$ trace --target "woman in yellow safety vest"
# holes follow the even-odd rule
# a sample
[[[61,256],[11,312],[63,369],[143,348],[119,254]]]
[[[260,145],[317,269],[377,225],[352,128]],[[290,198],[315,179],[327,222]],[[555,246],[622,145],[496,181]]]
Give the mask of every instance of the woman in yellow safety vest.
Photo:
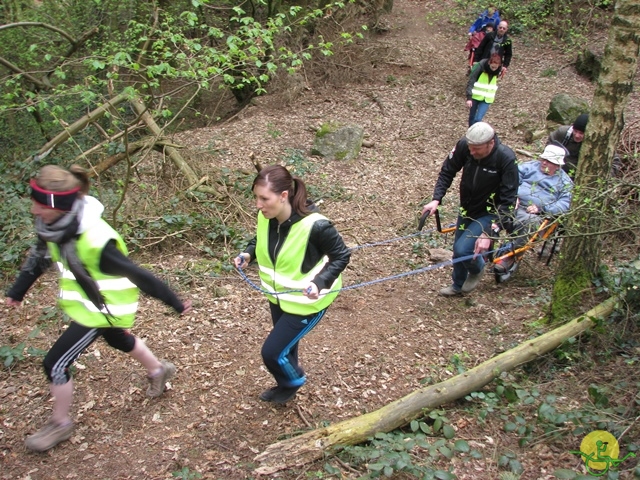
[[[341,274],[349,262],[350,252],[332,223],[317,212],[315,206],[308,201],[306,188],[303,180],[292,176],[286,168],[275,165],[263,168],[254,180],[252,188],[255,196],[258,215],[256,236],[234,260],[235,268],[244,268],[254,259],[258,262],[261,284],[268,297],[273,328],[265,340],[261,352],[264,364],[276,380],[276,386],[263,391],[259,396],[260,400],[277,404],[284,404],[293,399],[297,391],[306,381],[306,376],[298,361],[298,345],[300,340],[316,326],[336,297],[342,285]]]
[[[46,165],[31,182],[32,213],[35,218],[35,226],[38,239],[14,284],[7,292],[6,305],[19,307],[25,295],[34,282],[55,262],[60,269],[60,287],[58,305],[71,319],[68,326],[46,355],[43,364],[54,400],[52,416],[42,428],[26,439],[26,445],[30,450],[42,452],[71,437],[74,427],[69,413],[73,398],[73,385],[70,368],[76,359],[101,335],[111,347],[127,353],[145,367],[149,384],[146,394],[150,397],[159,397],[164,391],[166,381],[175,374],[175,365],[157,358],[143,342],[127,330],[133,326],[138,304],[139,290],[161,300],[182,314],[190,310],[192,302],[180,300],[172,290],[150,272],[136,265],[128,259],[126,246],[121,236],[102,218],[103,206],[96,198],[88,195],[89,179],[86,171],[75,164],[69,170],[53,165]]]
[[[475,65],[470,74],[466,90],[466,104],[469,109],[469,126],[481,121],[488,110],[490,105],[494,102],[496,93],[498,88],[497,81],[501,77],[502,67],[502,60],[499,54],[494,53],[487,59],[483,59]]]

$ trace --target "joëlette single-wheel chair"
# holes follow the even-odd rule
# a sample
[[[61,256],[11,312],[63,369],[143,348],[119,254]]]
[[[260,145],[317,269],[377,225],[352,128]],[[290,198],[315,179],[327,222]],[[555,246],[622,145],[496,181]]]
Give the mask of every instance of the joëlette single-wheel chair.
[[[492,244],[489,260],[494,266],[494,276],[497,283],[502,283],[507,281],[517,270],[524,253],[534,247],[541,242],[543,243],[538,255],[539,261],[543,256],[548,243],[551,242],[549,255],[546,261],[546,265],[549,265],[555,252],[559,240],[558,236],[553,237],[559,226],[558,221],[550,218],[545,218],[541,223],[538,229],[532,234],[524,245],[514,249],[512,239],[505,238],[498,249],[494,250]],[[447,234],[455,231],[455,225],[442,228],[438,209],[434,215],[436,223],[436,228],[439,233]],[[425,212],[420,218],[417,230],[421,232],[429,216],[429,212]],[[504,271],[497,271],[495,266],[507,262],[512,264]],[[513,258],[513,262],[509,261]]]

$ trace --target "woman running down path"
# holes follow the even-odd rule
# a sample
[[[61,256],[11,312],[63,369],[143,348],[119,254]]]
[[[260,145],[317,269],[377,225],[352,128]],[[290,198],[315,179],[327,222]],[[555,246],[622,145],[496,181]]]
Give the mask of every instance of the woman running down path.
[[[127,353],[146,367],[149,384],[147,396],[158,397],[164,392],[165,384],[175,373],[175,366],[170,362],[158,359],[140,339],[127,330],[133,326],[138,305],[139,290],[161,300],[182,315],[191,309],[191,301],[181,301],[171,289],[150,272],[128,260],[126,246],[121,236],[101,217],[104,207],[97,199],[88,195],[89,179],[82,167],[74,166],[67,170],[51,164],[42,168],[31,182],[32,213],[34,217],[38,241],[31,251],[16,281],[7,293],[6,304],[15,307],[20,306],[25,295],[34,282],[55,262],[61,271],[58,305],[71,319],[69,325],[47,353],[43,362],[45,373],[50,383],[50,391],[54,399],[52,415],[42,428],[26,439],[26,448],[42,453],[73,435],[74,425],[70,415],[74,388],[69,367],[101,335],[112,347]]]

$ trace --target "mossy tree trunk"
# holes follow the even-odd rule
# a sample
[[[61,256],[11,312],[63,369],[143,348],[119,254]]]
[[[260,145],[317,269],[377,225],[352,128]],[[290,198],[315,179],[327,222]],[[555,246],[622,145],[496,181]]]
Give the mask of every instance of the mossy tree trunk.
[[[553,291],[550,317],[552,321],[561,321],[575,316],[583,306],[584,294],[590,290],[592,280],[596,274],[600,261],[603,213],[606,209],[606,196],[598,193],[605,191],[610,174],[615,149],[618,143],[623,126],[623,113],[633,88],[633,80],[636,73],[640,44],[640,4],[635,0],[617,0],[614,14],[593,100],[584,142],[581,151],[576,174],[576,183],[572,203],[572,212],[565,223],[567,237],[563,245],[563,257],[560,263]]]

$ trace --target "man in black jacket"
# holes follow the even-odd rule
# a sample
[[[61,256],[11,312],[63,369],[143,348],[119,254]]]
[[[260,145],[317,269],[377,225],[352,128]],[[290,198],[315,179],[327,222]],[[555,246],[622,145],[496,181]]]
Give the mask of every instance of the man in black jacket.
[[[498,25],[497,29],[493,32],[488,33],[483,39],[475,51],[474,60],[478,62],[483,59],[488,59],[492,53],[498,53],[502,58],[502,67],[501,78],[506,73],[509,66],[512,55],[512,40],[507,36],[508,25],[506,21],[501,21]]]
[[[565,147],[568,153],[564,159],[563,169],[573,179],[576,171],[581,147],[584,139],[585,133],[589,118],[589,114],[581,114],[576,119],[572,125],[561,126],[550,134],[547,140],[547,145],[554,144],[560,144]]]
[[[519,180],[519,176],[515,153],[508,147],[500,142],[493,128],[485,122],[478,122],[470,127],[445,160],[440,171],[431,202],[425,205],[422,212],[434,213],[451,185],[457,173],[462,170],[460,185],[460,209],[456,227],[453,249],[453,284],[439,291],[441,296],[453,296],[471,292],[478,284],[484,272],[485,261],[482,256],[491,247],[490,235],[493,223],[511,232],[513,214],[516,202]],[[463,257],[467,257],[459,262],[455,260]]]

